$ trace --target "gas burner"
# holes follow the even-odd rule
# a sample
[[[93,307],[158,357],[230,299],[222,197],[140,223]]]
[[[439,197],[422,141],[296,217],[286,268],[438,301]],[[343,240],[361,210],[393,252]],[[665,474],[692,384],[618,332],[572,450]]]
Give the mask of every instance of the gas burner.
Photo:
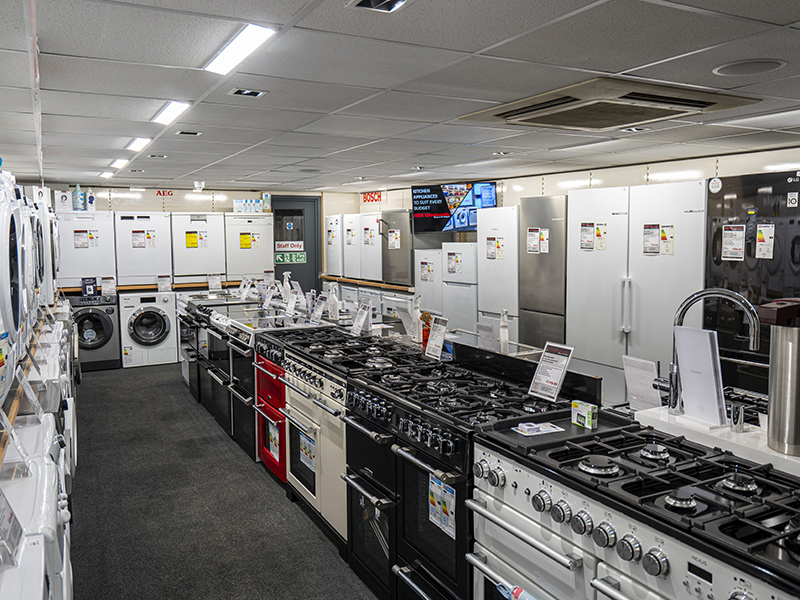
[[[475,414],[471,415],[467,418],[468,422],[472,425],[480,425],[497,421],[501,416],[492,411],[482,411]]]
[[[381,357],[372,357],[365,360],[365,365],[370,368],[381,369],[386,369],[391,368],[395,365],[391,360]]]
[[[607,456],[599,455],[590,455],[582,459],[578,464],[578,468],[582,471],[588,474],[604,477],[611,477],[617,475],[621,468]]]
[[[664,501],[667,506],[672,509],[681,511],[686,510],[692,510],[696,508],[697,503],[690,491],[679,488],[671,492],[665,497]]]
[[[529,413],[541,413],[548,412],[553,409],[550,403],[532,400],[528,400],[523,403],[522,410]]]
[[[370,355],[376,356],[384,353],[383,349],[377,346],[370,346],[362,350],[364,353]]]
[[[738,472],[733,472],[719,482],[719,485],[724,488],[732,491],[747,494],[752,494],[758,491],[758,485],[754,477],[750,475]]]
[[[345,354],[341,351],[336,349],[326,351],[322,356],[327,359],[337,359],[344,358]]]
[[[439,394],[451,394],[456,392],[458,388],[458,384],[452,381],[444,380],[438,381],[429,381],[426,385],[426,390],[432,392]]]
[[[658,443],[649,443],[642,447],[639,452],[641,457],[652,460],[666,460],[670,458],[670,454],[667,447]]]
[[[381,384],[390,386],[397,385],[404,385],[410,382],[405,376],[397,374],[389,374],[387,375],[383,375],[380,380]]]
[[[787,550],[790,556],[796,561],[800,562],[800,534],[797,533],[798,528],[800,528],[800,516],[793,516],[784,528],[784,533],[796,532],[783,540],[782,539],[782,544]]]
[[[346,347],[356,347],[362,345],[362,342],[355,340],[348,340],[342,344]]]
[[[325,345],[321,343],[313,343],[309,345],[308,349],[311,350],[321,350],[325,348]]]

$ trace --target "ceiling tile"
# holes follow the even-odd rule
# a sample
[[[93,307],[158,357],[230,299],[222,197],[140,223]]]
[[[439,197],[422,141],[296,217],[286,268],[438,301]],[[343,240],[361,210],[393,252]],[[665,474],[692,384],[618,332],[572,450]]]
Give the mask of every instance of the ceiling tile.
[[[787,132],[759,132],[745,135],[732,136],[710,140],[695,142],[701,145],[729,144],[742,149],[757,149],[775,147],[795,146],[800,147],[800,135]]]
[[[275,77],[238,74],[230,79],[216,91],[207,97],[205,101],[222,104],[229,104],[257,108],[272,108],[324,113],[331,112],[375,94],[377,90],[368,88],[300,81]],[[230,92],[236,89],[248,89],[269,92],[258,99],[231,95]]]
[[[686,121],[694,122],[713,123],[722,123],[737,118],[741,118],[761,115],[767,113],[771,114],[783,111],[789,109],[796,109],[800,108],[800,102],[789,100],[767,98],[755,104],[740,108],[718,111],[685,117],[681,118]],[[752,97],[751,92],[745,95]]]
[[[395,137],[412,140],[458,144],[474,143],[512,137],[520,134],[505,129],[482,127],[467,125],[437,124]]]
[[[673,82],[724,89],[731,89],[769,81],[779,77],[784,78],[800,74],[800,62],[796,59],[800,42],[800,31],[789,29],[766,32],[730,42],[720,46],[645,68],[632,71],[633,75]],[[723,76],[713,73],[714,68],[733,62],[764,58],[784,60],[789,64],[779,70],[760,75],[738,76]],[[755,93],[760,94],[765,93],[759,88],[755,88]]]
[[[255,23],[270,24],[284,24],[296,13],[307,4],[309,0],[271,0],[267,2],[260,0],[228,0],[221,2],[214,0],[126,0],[125,4],[134,4],[209,15],[223,17],[230,17]]]
[[[225,165],[247,166],[254,167],[260,167],[264,170],[275,166],[295,163],[306,159],[297,157],[287,157],[263,155],[256,155],[248,153],[243,153],[223,160],[220,164]]]
[[[405,45],[368,39],[293,29],[287,33],[249,62],[244,69],[247,73],[357,86],[387,88],[430,73],[454,61],[464,55],[451,51]]]
[[[443,142],[430,142],[422,141],[393,138],[379,141],[369,145],[364,149],[380,152],[404,152],[423,153],[436,152],[457,146],[458,144]]]
[[[300,27],[390,40],[420,45],[473,52],[515,36],[591,3],[591,0],[564,0],[557,2],[532,2],[528,0],[505,0],[501,2],[487,2],[483,0],[459,0],[457,7],[444,2],[416,2],[396,13],[387,15],[361,9],[345,8],[342,0],[328,0],[299,23]]]
[[[577,132],[562,132],[555,130],[536,130],[530,133],[520,135],[516,135],[500,141],[495,141],[493,145],[502,145],[509,149],[518,148],[552,148],[567,147],[596,142],[608,139],[608,137],[601,134],[594,135],[589,133]]]
[[[147,149],[147,153],[158,153],[165,154],[169,157],[171,152],[214,154],[220,159],[245,149],[249,146],[246,144],[239,144],[216,142],[206,142],[198,141],[194,138],[186,139],[175,136],[169,136],[160,138],[152,143]]]
[[[0,50],[0,85],[9,87],[30,88],[30,82],[27,53],[23,52],[7,51]]]
[[[375,162],[384,162],[397,159],[404,159],[413,157],[415,153],[391,152],[380,152],[370,151],[367,147],[362,149],[344,150],[326,155],[333,158],[347,160],[358,160],[367,161],[371,160]]]
[[[284,134],[269,141],[271,145],[286,146],[293,146],[309,148],[349,148],[366,144],[373,141],[372,138],[362,137],[327,135],[309,133],[293,132]]]
[[[765,115],[724,120],[719,120],[718,122],[728,126],[747,127],[751,127],[765,129],[775,129],[791,127],[797,125],[800,121],[800,107],[796,109]]]
[[[26,50],[26,29],[24,11],[24,2],[14,1],[3,3],[2,14],[2,19],[0,19],[0,48],[14,50]]]
[[[435,123],[452,119],[468,113],[489,108],[497,104],[481,101],[454,99],[415,93],[399,92],[389,92],[367,100],[342,111],[342,114],[415,121],[425,121]]]
[[[7,144],[29,144],[35,147],[36,141],[35,133],[32,131],[12,131],[4,128],[0,128],[0,158],[4,159],[6,155],[5,150]]]
[[[160,99],[159,109],[147,116],[148,120],[155,116],[156,112],[162,108],[166,100],[193,101],[218,80],[218,76],[208,72],[188,69],[128,64],[91,59],[48,55],[42,54],[39,59],[42,89],[113,95]]]
[[[169,139],[170,137],[184,139],[177,132],[189,129],[202,131],[202,135],[195,139],[200,142],[221,142],[243,144],[258,144],[283,132],[246,128],[199,126],[193,125],[189,128],[184,124],[179,124],[170,128],[164,133],[163,137]]]
[[[32,96],[30,88],[22,88],[0,87],[0,110],[7,112],[32,112]],[[2,60],[2,55],[0,55],[0,60]]]
[[[136,121],[150,121],[164,105],[164,100],[156,100],[82,93],[55,91],[43,89],[40,93],[43,114],[82,116],[86,117],[120,119]]]
[[[138,121],[119,120],[72,116],[60,116],[44,114],[42,118],[42,132],[75,133],[98,135],[109,135],[151,138],[158,134],[163,126],[154,123]]]
[[[635,134],[623,138],[643,142],[689,142],[716,138],[728,135],[735,135],[751,132],[740,128],[698,124],[694,124]]]
[[[387,137],[394,136],[422,128],[426,124],[409,121],[402,121],[340,115],[330,115],[297,129],[301,132],[342,135],[352,134],[375,137]]]
[[[135,164],[147,169],[155,167],[157,168],[161,165],[169,165],[175,163],[201,163],[208,164],[220,159],[217,153],[205,153],[185,152],[171,151],[167,153],[167,159],[148,158],[152,148],[148,147],[142,155],[136,159]],[[154,151],[151,153],[156,153],[159,151]]]
[[[319,114],[279,110],[248,108],[203,103],[192,108],[180,118],[179,125],[188,124],[210,125],[267,130],[289,131],[319,118]]]
[[[615,72],[632,68],[765,30],[766,26],[695,13],[637,0],[612,0],[589,10],[491,50],[488,54],[551,64]]]
[[[786,25],[800,20],[800,4],[783,0],[760,0],[756,2],[749,0],[669,0],[674,3],[705,9],[729,15],[733,15],[773,24]]]
[[[0,112],[0,130],[23,131],[34,131],[34,121],[32,113]]]
[[[736,91],[767,96],[774,96],[793,99],[800,100],[800,76],[770,81],[738,88]]]
[[[130,137],[126,136],[122,137],[94,135],[87,135],[71,133],[43,132],[43,146],[89,146],[97,148],[107,148],[113,151],[118,151],[124,148],[130,141]]]
[[[286,145],[277,145],[267,144],[253,147],[240,154],[239,156],[268,157],[285,158],[287,162],[296,162],[290,159],[314,158],[330,152],[330,149],[301,147]]]
[[[166,65],[202,68],[229,42],[242,27],[241,23],[168,12],[148,10],[123,4],[114,4],[77,0],[38,0],[37,13],[38,42],[40,51],[44,53],[100,58],[157,65]]]

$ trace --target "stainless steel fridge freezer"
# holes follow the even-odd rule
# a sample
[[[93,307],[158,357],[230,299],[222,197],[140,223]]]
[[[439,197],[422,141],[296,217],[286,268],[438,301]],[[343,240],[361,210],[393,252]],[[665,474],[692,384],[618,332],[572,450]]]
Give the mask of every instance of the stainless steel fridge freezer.
[[[410,286],[414,286],[414,242],[412,232],[412,213],[410,209],[384,211],[380,215],[380,229],[382,249],[382,281],[389,283]]]
[[[566,322],[566,232],[567,196],[526,197],[520,200],[519,246],[519,342],[542,348],[546,342],[564,343]]]

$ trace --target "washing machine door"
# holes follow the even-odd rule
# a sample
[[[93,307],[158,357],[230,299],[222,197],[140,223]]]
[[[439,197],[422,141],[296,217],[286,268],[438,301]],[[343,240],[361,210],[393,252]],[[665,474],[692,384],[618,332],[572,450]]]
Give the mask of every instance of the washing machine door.
[[[36,241],[36,287],[41,288],[44,281],[45,273],[45,263],[44,234],[41,220],[37,218],[35,231]]]
[[[132,340],[138,344],[146,346],[153,346],[163,341],[168,337],[170,330],[170,321],[168,315],[162,310],[155,307],[144,307],[138,309],[131,314],[128,321],[128,333]]]
[[[58,225],[58,221],[56,220],[54,215],[51,215],[50,226],[52,250],[51,254],[52,258],[52,274],[54,279],[57,278],[60,267],[60,243]]]
[[[107,344],[112,338],[114,330],[114,323],[110,315],[107,314],[103,308],[81,308],[75,312],[74,319],[78,336],[79,348],[82,350],[96,350],[101,348]]]
[[[18,226],[17,214],[8,203],[0,198],[0,253],[0,311],[4,328],[8,331],[11,344],[16,341],[21,316],[20,303],[21,295],[20,284],[21,267],[19,249],[19,238],[21,232]]]

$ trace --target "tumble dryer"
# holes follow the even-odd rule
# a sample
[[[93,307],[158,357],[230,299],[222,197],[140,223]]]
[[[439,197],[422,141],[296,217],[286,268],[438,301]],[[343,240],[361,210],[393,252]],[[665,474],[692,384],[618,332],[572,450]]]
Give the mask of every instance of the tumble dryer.
[[[38,216],[41,231],[36,234],[41,236],[42,243],[39,249],[39,265],[42,283],[40,289],[41,301],[50,307],[54,304],[58,288],[55,278],[58,270],[58,228],[56,219],[51,207],[51,190],[46,187],[34,186],[26,189],[29,198],[33,199]]]
[[[195,284],[199,287],[203,287],[209,274],[220,274],[224,278],[226,272],[225,259],[225,228],[223,213],[172,213],[173,276],[175,284],[188,283]]]
[[[179,334],[176,316],[176,293],[154,293],[149,293],[120,295],[121,335],[123,367],[130,367],[174,363],[178,361]]]
[[[121,368],[120,326],[117,296],[73,296],[68,298],[73,308],[73,317],[78,338],[78,353],[81,370],[88,371]]]
[[[116,277],[116,255],[114,233],[114,214],[109,212],[83,212],[81,213],[56,213],[59,223],[61,263],[57,278],[62,287],[80,287],[82,277],[95,277],[99,286],[103,277]]]
[[[159,276],[172,276],[172,255],[171,222],[170,214],[161,212],[154,213],[140,212],[115,212],[115,222],[117,277],[117,284],[121,286],[130,285],[157,285]]]

